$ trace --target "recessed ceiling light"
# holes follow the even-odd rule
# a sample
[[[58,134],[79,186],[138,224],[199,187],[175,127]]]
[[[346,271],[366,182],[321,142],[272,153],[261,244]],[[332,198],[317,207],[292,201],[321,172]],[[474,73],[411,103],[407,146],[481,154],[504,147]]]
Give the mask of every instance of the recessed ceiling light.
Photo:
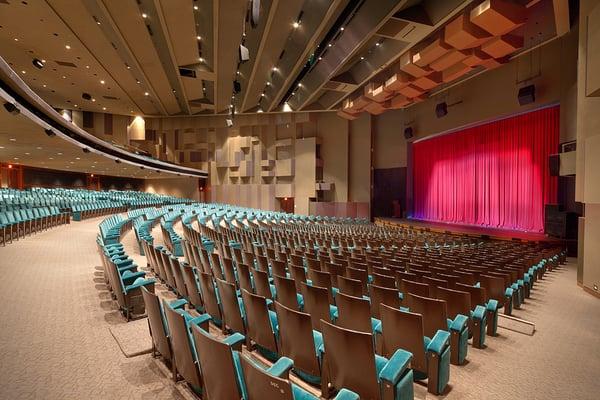
[[[18,38],[14,38],[14,41],[19,41],[19,39]]]
[[[48,86],[45,84],[43,84],[43,87],[46,88]]]
[[[78,107],[78,105],[76,104],[74,104],[74,107]]]
[[[198,40],[202,40],[201,36],[197,36],[196,39]]]
[[[26,71],[24,70],[21,71],[22,74],[26,74]]]
[[[93,168],[95,168],[95,165],[90,166]]]
[[[74,164],[73,160],[72,162],[71,160],[70,164]]]
[[[277,67],[273,67],[272,70],[273,71],[275,72],[279,70],[278,69]]]
[[[340,31],[344,31],[345,29],[346,28],[342,27],[341,26]]]
[[[63,153],[62,152],[58,152],[57,155],[63,155]]]
[[[65,77],[63,74],[62,79],[66,79],[66,75]]]
[[[380,43],[378,42],[377,41],[376,46],[380,46]]]
[[[362,56],[361,55],[360,60],[364,60],[365,58],[366,57]]]
[[[44,59],[41,60],[42,63],[46,63],[46,60]]]
[[[88,65],[86,65],[85,68],[88,69],[91,67]]]
[[[200,57],[199,60],[200,63],[204,63],[204,61],[205,61],[203,57]]]
[[[332,44],[330,43],[329,42],[328,47],[332,47]]]
[[[0,149],[4,149],[5,147],[4,146],[0,146]]]
[[[197,5],[196,4],[193,8],[195,9],[193,10],[198,10],[199,9]]]
[[[322,60],[322,57],[319,57],[318,59],[319,61]]]
[[[80,160],[80,157],[76,157],[76,160]]]
[[[145,18],[147,18],[148,17],[146,13],[142,13],[142,17]]]
[[[106,107],[101,108],[104,110],[106,110]]]
[[[302,87],[302,83],[298,83],[297,87],[298,85],[298,87]]]
[[[103,86],[105,83],[105,81],[104,80],[100,80],[100,82]]]
[[[28,152],[23,153],[26,155],[30,155],[30,153]]]
[[[8,140],[15,142],[16,140],[16,138],[11,138]]]
[[[49,157],[49,160],[54,160],[54,158],[53,157]]]
[[[35,148],[38,150],[41,150],[43,148],[39,146]]]
[[[94,98],[92,98],[92,102],[95,102],[97,100]]]
[[[267,81],[266,86],[270,86],[271,84],[272,83],[268,82]]]
[[[138,84],[141,84],[141,81],[140,80],[136,80],[137,85]]]
[[[263,93],[262,92],[261,97],[265,97],[265,93]]]
[[[145,96],[149,96],[149,93],[147,92],[144,93]]]
[[[65,44],[65,48],[68,50],[71,49],[71,46],[67,44],[66,46]]]
[[[18,157],[14,157],[14,160],[19,160],[19,158]]]
[[[298,21],[294,21],[293,26],[293,28],[297,28],[301,25],[300,24]]]

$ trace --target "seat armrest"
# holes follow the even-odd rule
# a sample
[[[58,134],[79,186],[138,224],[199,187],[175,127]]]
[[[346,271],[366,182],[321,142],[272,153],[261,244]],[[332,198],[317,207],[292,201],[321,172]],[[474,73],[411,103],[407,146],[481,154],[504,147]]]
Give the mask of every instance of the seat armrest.
[[[450,338],[450,333],[442,330],[438,330],[428,345],[426,350],[429,352],[430,351],[440,355],[449,344]]]
[[[478,304],[472,312],[471,310],[471,317],[475,319],[480,321],[484,319],[486,310],[483,306],[479,305]]]
[[[394,386],[399,380],[405,371],[409,366],[412,359],[412,353],[402,349],[398,349],[392,356],[384,367],[379,374],[379,378],[386,381],[390,383]]]
[[[334,398],[334,400],[358,400],[360,399],[359,395],[354,392],[347,389],[342,388],[337,394]]]
[[[497,311],[498,308],[498,304],[497,300],[491,299],[487,302],[486,307],[487,311],[491,311],[493,312]]]
[[[124,285],[130,285],[136,281],[137,279],[144,278],[146,273],[142,271],[129,273],[130,274],[126,273],[131,271],[126,271],[123,275],[121,279],[122,279]]]
[[[467,325],[468,319],[469,318],[461,314],[458,314],[454,320],[449,324],[449,330],[454,331],[461,332]]]
[[[206,314],[201,315],[188,320],[187,321],[188,326],[195,325],[200,326],[203,324],[208,323],[211,319],[210,315]]]
[[[224,339],[223,342],[232,348],[237,349],[235,350],[242,351],[241,347],[242,343],[246,340],[245,336],[241,334],[236,332]]]
[[[290,358],[282,357],[277,360],[277,362],[270,367],[267,371],[270,374],[276,377],[281,378],[288,379],[289,374],[289,370],[293,368],[293,362]]]
[[[154,285],[155,281],[154,279],[148,279],[138,278],[133,284],[129,285],[124,288],[125,294],[126,294],[130,291],[140,287],[150,285],[150,284]]]
[[[188,302],[186,299],[176,299],[178,300],[174,300],[169,303],[170,307],[174,309],[183,309],[184,307]]]
[[[513,289],[511,288],[506,288],[505,292],[505,296],[508,297],[512,297],[513,295]]]

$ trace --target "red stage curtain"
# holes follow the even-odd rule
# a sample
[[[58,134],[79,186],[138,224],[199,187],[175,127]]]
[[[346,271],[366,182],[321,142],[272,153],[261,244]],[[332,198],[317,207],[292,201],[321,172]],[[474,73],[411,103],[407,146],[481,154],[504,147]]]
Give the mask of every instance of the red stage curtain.
[[[557,178],[549,175],[548,156],[557,152],[559,140],[559,106],[554,106],[509,118],[469,128],[453,133],[414,143],[413,148],[413,185],[414,205],[412,217],[418,219],[536,232],[544,232],[544,204],[557,202]]]

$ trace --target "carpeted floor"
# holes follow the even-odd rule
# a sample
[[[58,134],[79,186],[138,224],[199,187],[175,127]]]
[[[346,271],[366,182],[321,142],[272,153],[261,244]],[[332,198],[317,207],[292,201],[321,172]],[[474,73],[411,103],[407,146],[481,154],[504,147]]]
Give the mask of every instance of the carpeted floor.
[[[126,359],[108,328],[125,324],[104,285],[95,240],[99,219],[93,219],[53,229],[0,248],[0,291],[2,298],[0,305],[0,399],[181,399],[181,393],[149,354]],[[455,399],[597,399],[600,386],[600,301],[577,287],[575,264],[572,259],[569,264],[540,282],[523,309],[515,311],[515,316],[534,322],[537,330],[533,337],[502,329],[499,337],[488,338],[485,351],[469,347],[468,364],[460,367],[451,366],[451,388],[442,398]],[[146,262],[137,254],[133,233],[127,233],[123,239],[128,251],[143,266]],[[425,386],[415,385],[415,397],[420,399],[437,397],[426,393]],[[158,293],[167,297],[172,296],[159,287]]]

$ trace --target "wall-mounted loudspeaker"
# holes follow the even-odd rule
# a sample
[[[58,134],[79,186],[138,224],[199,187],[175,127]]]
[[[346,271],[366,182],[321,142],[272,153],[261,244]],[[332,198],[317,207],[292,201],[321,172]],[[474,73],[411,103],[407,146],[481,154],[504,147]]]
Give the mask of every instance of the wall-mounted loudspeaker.
[[[406,127],[404,131],[404,136],[406,140],[413,138],[414,134],[413,133],[413,128],[411,127]]]
[[[240,43],[239,52],[239,58],[240,62],[244,62],[249,60],[250,59],[249,52],[248,48],[241,44]]]
[[[518,94],[518,99],[519,103],[521,106],[533,103],[535,102],[535,85],[531,85],[520,88]]]
[[[447,106],[447,102],[443,102],[436,105],[436,116],[439,118],[441,118],[448,114]]]
[[[560,158],[559,154],[551,154],[548,159],[549,163],[549,168],[551,177],[552,176],[559,176],[560,174]]]

